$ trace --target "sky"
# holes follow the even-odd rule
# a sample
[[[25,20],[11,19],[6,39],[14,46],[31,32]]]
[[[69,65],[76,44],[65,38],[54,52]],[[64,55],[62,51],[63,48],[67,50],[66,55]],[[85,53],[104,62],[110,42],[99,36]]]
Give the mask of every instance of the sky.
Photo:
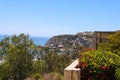
[[[23,33],[28,34],[32,36],[49,37],[62,34],[75,34],[79,32],[90,31],[113,31],[120,30],[120,0],[0,0],[0,34],[10,35]]]

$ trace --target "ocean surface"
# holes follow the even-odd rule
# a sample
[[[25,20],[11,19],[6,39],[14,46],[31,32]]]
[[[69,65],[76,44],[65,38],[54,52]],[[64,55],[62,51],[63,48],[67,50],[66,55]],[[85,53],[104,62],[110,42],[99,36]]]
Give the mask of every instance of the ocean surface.
[[[34,44],[42,46],[44,46],[46,43],[50,38],[44,37],[29,37],[33,40]]]
[[[42,46],[44,46],[46,43],[50,38],[46,37],[37,37],[31,36],[29,37],[33,40],[34,44]],[[5,36],[4,35],[0,35],[0,42]]]

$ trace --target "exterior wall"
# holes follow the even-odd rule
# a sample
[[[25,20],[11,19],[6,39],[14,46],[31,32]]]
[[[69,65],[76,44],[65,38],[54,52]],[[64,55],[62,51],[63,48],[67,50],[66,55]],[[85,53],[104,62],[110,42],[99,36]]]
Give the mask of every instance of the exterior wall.
[[[112,32],[108,31],[109,32],[105,31],[106,32],[99,31],[95,31],[93,34],[93,41],[92,45],[93,43],[93,48],[96,49],[97,49],[99,43],[106,43],[107,41],[108,36],[109,36],[114,33],[116,32],[114,30],[113,32],[111,31]]]

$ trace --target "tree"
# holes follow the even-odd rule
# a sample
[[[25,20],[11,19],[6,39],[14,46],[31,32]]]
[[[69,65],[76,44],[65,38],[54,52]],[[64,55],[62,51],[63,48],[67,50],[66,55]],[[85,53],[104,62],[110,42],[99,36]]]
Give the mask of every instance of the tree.
[[[5,61],[0,65],[0,67],[3,67],[1,68],[0,69],[0,74],[1,72],[0,77],[2,77],[4,80],[4,78],[18,80],[22,80],[31,74],[33,68],[32,67],[34,54],[36,53],[35,46],[34,47],[33,42],[30,38],[29,40],[29,35],[21,34],[20,35],[16,36],[18,35],[14,35],[11,37],[7,37],[0,42],[0,57],[1,55],[0,59]],[[7,70],[2,70],[5,68]],[[8,75],[10,76],[7,76]]]
[[[37,74],[36,73],[40,74],[44,74],[44,70],[45,64],[43,60],[41,59],[38,60],[33,63],[33,70],[34,68],[33,74]]]
[[[108,42],[107,43],[103,43],[99,44],[98,50],[99,49],[110,51],[119,55],[120,57],[120,31],[119,31],[113,34],[108,37]]]
[[[45,71],[43,71],[47,73],[52,72],[58,72],[62,74],[63,74],[64,68],[68,66],[71,62],[72,60],[72,56],[68,54],[63,53],[59,54],[55,51],[49,51],[49,52],[45,54],[42,58],[42,59],[44,62],[45,66],[43,67],[45,67]]]

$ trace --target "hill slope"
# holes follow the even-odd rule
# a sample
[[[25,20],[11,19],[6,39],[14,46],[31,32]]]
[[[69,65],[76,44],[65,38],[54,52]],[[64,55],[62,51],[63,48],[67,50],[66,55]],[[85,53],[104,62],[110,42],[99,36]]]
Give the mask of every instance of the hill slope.
[[[65,48],[72,48],[74,46],[78,46],[85,47],[89,48],[92,47],[92,38],[93,32],[82,32],[78,33],[74,35],[61,35],[55,36],[49,39],[47,43],[46,42],[46,46],[55,46],[53,47],[57,46],[61,46],[60,45],[64,47]]]

